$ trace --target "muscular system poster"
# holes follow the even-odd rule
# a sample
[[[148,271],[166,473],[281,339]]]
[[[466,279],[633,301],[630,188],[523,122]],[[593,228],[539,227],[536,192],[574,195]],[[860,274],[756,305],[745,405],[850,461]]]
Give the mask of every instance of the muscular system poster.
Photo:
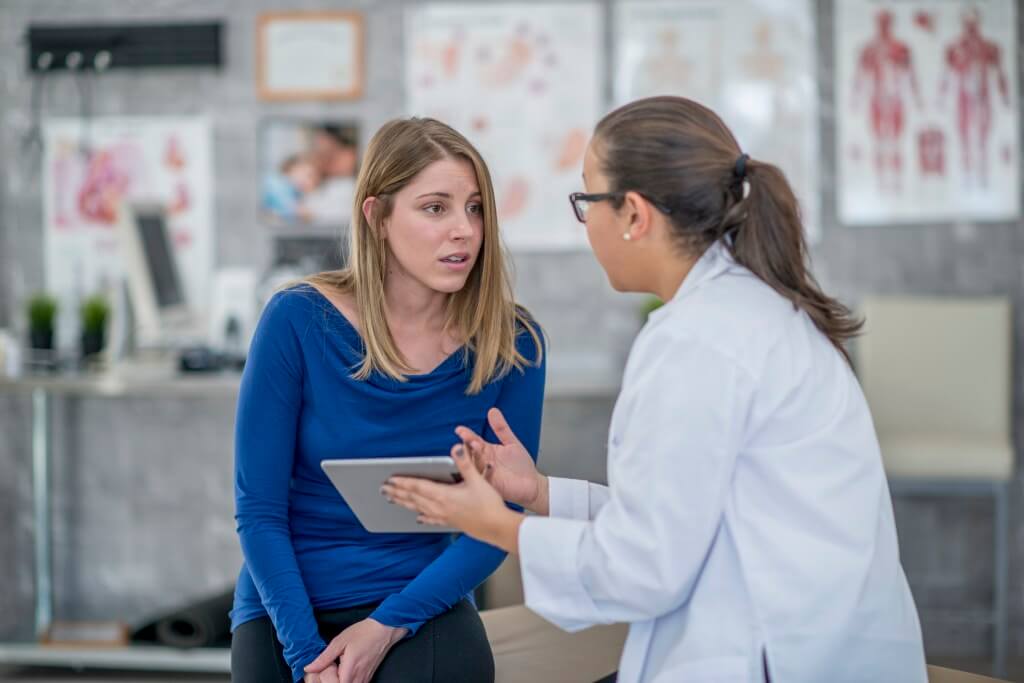
[[[857,225],[925,222],[939,220],[995,220],[1015,218],[1019,213],[1019,185],[1016,24],[1013,0],[933,0],[926,2],[839,0],[836,6],[836,66],[838,206],[840,222]]]

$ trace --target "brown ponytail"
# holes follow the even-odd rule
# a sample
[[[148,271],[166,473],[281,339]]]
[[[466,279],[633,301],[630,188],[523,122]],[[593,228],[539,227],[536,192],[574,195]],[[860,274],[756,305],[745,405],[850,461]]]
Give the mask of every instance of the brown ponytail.
[[[634,101],[606,115],[595,128],[595,148],[612,192],[638,191],[666,209],[681,250],[699,256],[714,242],[723,238],[734,259],[807,314],[822,333],[849,360],[844,343],[859,332],[862,324],[844,304],[824,294],[808,268],[808,253],[797,200],[782,171],[771,164],[743,157],[737,141],[719,117],[706,107],[685,98],[664,96]]]

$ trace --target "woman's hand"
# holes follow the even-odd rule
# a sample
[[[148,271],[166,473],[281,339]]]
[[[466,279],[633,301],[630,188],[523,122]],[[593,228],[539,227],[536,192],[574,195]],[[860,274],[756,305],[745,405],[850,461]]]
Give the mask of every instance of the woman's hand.
[[[305,683],[369,683],[379,666],[390,649],[406,635],[407,629],[386,626],[372,619],[367,618],[347,628],[331,641],[323,652],[312,662],[304,668],[306,674],[304,678]]]
[[[338,672],[338,668],[334,663],[325,668],[321,673],[306,673],[303,678],[304,683],[339,683]]]
[[[488,443],[470,429],[460,426],[455,432],[469,449],[478,469],[504,499],[539,514],[548,515],[548,479],[538,472],[532,458],[512,431],[499,409],[492,407],[487,416],[490,426],[499,439],[501,444]],[[458,444],[452,448],[453,458],[455,450],[462,445]]]
[[[477,469],[465,448],[457,447],[452,453],[463,480],[456,484],[445,484],[415,477],[391,477],[381,490],[388,500],[418,513],[418,521],[427,524],[454,527],[478,539],[514,553],[518,548],[518,530],[524,516],[509,509],[500,495]]]

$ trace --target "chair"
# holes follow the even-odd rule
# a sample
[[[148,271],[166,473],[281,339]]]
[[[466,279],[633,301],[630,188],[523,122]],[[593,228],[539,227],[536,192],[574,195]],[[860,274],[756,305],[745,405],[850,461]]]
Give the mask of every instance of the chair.
[[[626,624],[600,625],[575,633],[563,631],[523,606],[519,605],[482,611],[481,615],[494,655],[496,672],[495,683],[593,683],[616,671],[629,628]]]
[[[1001,679],[996,679],[967,672],[929,665],[928,668],[929,683],[1009,683]]]
[[[510,554],[499,567],[483,584],[477,592],[477,602],[481,609],[494,609],[520,605],[524,604],[524,598],[520,567],[517,556]]]
[[[864,301],[862,311],[866,318],[865,333],[857,342],[855,354],[859,377],[872,412],[892,493],[923,495],[993,496],[994,508],[993,672],[1004,677],[1007,640],[1008,556],[1008,495],[1014,467],[1014,452],[1011,438],[1012,344],[1012,319],[1010,303],[1006,298],[971,298],[873,297]]]

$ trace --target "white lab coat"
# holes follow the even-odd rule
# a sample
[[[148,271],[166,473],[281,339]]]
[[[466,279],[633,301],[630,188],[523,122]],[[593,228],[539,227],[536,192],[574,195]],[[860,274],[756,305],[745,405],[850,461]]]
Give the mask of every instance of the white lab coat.
[[[612,418],[608,444],[608,488],[587,482],[552,478],[550,485],[551,517],[529,517],[519,530],[520,556],[527,607],[563,628],[574,631],[597,623],[630,622],[630,630],[620,664],[619,682],[686,683],[765,681],[766,671],[774,683],[913,683],[927,681],[919,619],[900,563],[891,502],[872,421],[860,387],[844,359],[806,316],[732,259],[721,243],[707,249],[670,302],[652,314],[633,345]]]

